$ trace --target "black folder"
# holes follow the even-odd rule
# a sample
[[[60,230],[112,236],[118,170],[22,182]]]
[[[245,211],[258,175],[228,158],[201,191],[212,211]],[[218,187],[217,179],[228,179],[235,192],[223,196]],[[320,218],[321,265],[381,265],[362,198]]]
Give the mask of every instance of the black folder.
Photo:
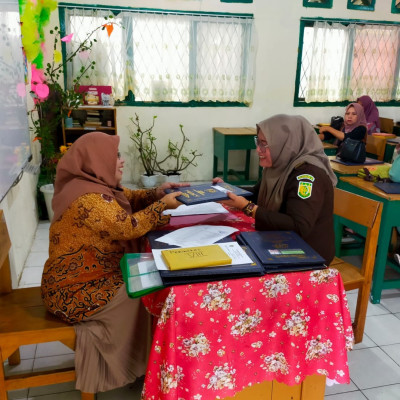
[[[237,237],[238,242],[248,246],[254,252],[263,268],[264,273],[288,272],[305,270],[322,269],[326,268],[326,260],[322,257],[297,234],[292,231],[254,231],[250,232],[241,232]]]
[[[229,265],[225,266],[197,268],[172,271],[168,270],[160,270],[160,275],[164,285],[169,286],[185,284],[190,284],[202,282],[206,282],[256,276],[262,276],[264,272],[262,267],[254,253],[246,246],[242,246],[249,257],[253,260],[252,264]],[[147,237],[150,243],[152,249],[160,249],[175,248],[178,246],[173,246],[154,240],[170,232],[168,231],[152,231],[147,234]],[[217,243],[228,242],[233,241],[229,236],[218,241]]]
[[[178,196],[176,199],[186,205],[192,205],[215,201],[219,201],[228,199],[228,196],[225,191],[220,191],[221,188],[228,191],[232,192],[239,196],[243,196],[247,197],[253,195],[253,193],[244,189],[238,187],[224,182],[219,183],[214,185],[211,183],[207,184],[203,184],[185,187],[181,187],[172,189],[165,189],[166,193],[181,191],[182,195]]]
[[[374,183],[374,185],[383,191],[388,194],[400,194],[400,183],[390,182],[378,182]]]

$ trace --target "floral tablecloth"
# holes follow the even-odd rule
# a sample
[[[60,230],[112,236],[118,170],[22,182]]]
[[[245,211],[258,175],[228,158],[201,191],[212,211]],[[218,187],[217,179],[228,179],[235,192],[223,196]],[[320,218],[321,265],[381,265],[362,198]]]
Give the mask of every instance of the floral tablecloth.
[[[149,312],[158,317],[142,395],[143,400],[208,400],[230,396],[255,383],[274,380],[290,385],[299,384],[309,375],[324,374],[329,382],[346,383],[350,381],[346,352],[352,348],[354,338],[347,301],[341,277],[337,270],[331,269],[266,275],[262,277],[245,278],[170,287],[142,298]],[[240,218],[234,223],[241,225],[241,230],[251,230],[250,221]]]

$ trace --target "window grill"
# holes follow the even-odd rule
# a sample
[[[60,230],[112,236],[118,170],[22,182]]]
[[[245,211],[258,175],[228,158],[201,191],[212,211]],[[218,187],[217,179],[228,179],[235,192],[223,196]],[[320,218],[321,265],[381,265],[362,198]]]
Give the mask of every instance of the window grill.
[[[367,94],[375,101],[382,102],[400,101],[399,69],[400,47],[400,26],[395,24],[357,23],[353,22],[349,23],[319,20],[305,23],[303,19],[303,25],[300,61],[297,80],[298,90],[297,100],[308,102],[330,102],[353,101],[359,96]]]
[[[253,20],[252,16],[185,14],[144,11],[101,9],[64,8],[65,34],[74,32],[74,40],[67,44],[67,52],[74,51],[87,34],[104,23],[104,17],[113,15],[114,29],[110,38],[98,31],[95,36],[97,41],[85,58],[76,57],[67,70],[67,86],[71,85],[80,68],[92,61],[96,62],[95,69],[80,82],[85,85],[112,85],[116,99],[124,100],[130,91],[134,94],[135,102],[151,103],[156,102],[188,103],[192,101],[199,102],[237,102],[250,105],[253,99],[255,46]]]

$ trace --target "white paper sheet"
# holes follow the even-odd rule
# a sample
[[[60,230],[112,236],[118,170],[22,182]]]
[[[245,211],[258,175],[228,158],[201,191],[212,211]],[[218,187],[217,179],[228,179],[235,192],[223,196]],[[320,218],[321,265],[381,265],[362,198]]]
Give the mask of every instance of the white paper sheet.
[[[212,244],[238,230],[235,228],[227,226],[205,225],[197,225],[178,229],[155,240],[180,247],[192,247]]]
[[[237,242],[228,242],[224,243],[217,243],[229,256],[232,260],[232,264],[223,264],[226,265],[234,265],[247,264],[251,264],[254,262],[250,258]],[[165,263],[161,253],[162,249],[153,249],[152,251],[154,259],[156,265],[158,270],[169,270],[168,266]]]
[[[164,215],[179,216],[194,215],[209,214],[213,214],[228,213],[228,210],[223,207],[220,203],[212,202],[206,202],[208,203],[203,203],[195,205],[191,205],[189,206],[184,204],[175,209],[170,209],[163,212]]]

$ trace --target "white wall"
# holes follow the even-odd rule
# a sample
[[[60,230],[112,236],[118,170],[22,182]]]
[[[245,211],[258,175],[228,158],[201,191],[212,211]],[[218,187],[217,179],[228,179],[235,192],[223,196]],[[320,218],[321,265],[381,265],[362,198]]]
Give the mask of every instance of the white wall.
[[[144,127],[151,122],[153,115],[158,115],[154,131],[160,146],[167,143],[169,137],[179,139],[179,124],[183,124],[186,133],[190,139],[189,147],[198,150],[205,155],[198,160],[198,168],[189,168],[182,178],[189,180],[207,180],[212,178],[213,150],[212,127],[230,127],[253,126],[260,121],[277,113],[300,114],[307,118],[313,123],[329,121],[331,116],[343,114],[343,107],[293,107],[294,91],[299,33],[300,17],[316,17],[386,21],[400,21],[399,14],[390,14],[391,0],[377,0],[374,12],[347,10],[347,0],[333,0],[333,9],[313,8],[304,8],[301,0],[256,0],[251,4],[243,4],[221,3],[217,0],[77,0],[73,0],[77,4],[117,4],[121,6],[201,11],[254,13],[258,42],[256,69],[256,85],[253,105],[249,108],[205,107],[194,108],[160,107],[119,107],[117,111],[118,132],[121,137],[121,147],[126,159],[124,182],[137,182],[141,168],[129,153],[131,143],[128,133],[129,118],[137,112]],[[8,223],[12,223],[13,242],[20,240],[20,218],[25,212],[26,202],[13,200],[13,205],[8,212]],[[400,120],[400,109],[393,107],[380,107],[381,116]],[[27,203],[34,201],[30,179],[24,179],[19,190],[27,196],[32,196]],[[28,217],[26,224],[33,224],[27,228],[27,236],[36,227],[34,218]],[[58,13],[53,13],[51,26],[59,25]],[[20,271],[19,257],[15,255],[16,271]],[[237,162],[241,163],[242,159],[238,154]],[[27,253],[21,247],[20,255]],[[24,245],[30,246],[29,239]]]

